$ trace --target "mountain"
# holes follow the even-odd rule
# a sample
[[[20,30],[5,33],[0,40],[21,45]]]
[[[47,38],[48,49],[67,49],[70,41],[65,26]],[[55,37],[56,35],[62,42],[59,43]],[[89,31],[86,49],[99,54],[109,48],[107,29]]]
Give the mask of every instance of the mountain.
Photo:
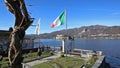
[[[111,37],[116,38],[120,37],[120,26],[110,26],[96,25],[93,25],[89,26],[83,26],[79,28],[68,29],[67,31],[65,30],[56,31],[54,32],[41,34],[41,38],[53,38],[57,35],[59,34],[66,35],[66,34],[70,36],[79,37],[91,37],[89,38],[94,37],[92,38],[97,37]]]

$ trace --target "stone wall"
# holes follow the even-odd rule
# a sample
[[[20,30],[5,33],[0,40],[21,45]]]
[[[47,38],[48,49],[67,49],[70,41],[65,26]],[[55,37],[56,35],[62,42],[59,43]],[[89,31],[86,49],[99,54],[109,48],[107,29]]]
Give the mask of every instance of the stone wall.
[[[106,64],[105,57],[106,56],[100,56],[93,66],[90,68],[110,68],[109,64],[107,62]]]

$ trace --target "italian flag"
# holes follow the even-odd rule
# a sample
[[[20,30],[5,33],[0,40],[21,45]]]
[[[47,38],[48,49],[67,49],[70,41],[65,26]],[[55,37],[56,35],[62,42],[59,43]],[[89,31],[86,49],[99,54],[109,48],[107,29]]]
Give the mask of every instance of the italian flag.
[[[55,20],[50,26],[50,28],[53,28],[57,26],[63,25],[66,21],[66,17],[65,10],[61,15],[60,13],[60,17],[59,15]]]

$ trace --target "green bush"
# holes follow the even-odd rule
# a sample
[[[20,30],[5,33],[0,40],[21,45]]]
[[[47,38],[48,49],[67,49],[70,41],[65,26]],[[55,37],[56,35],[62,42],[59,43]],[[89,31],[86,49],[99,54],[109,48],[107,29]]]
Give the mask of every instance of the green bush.
[[[64,54],[61,54],[61,57],[65,57]]]

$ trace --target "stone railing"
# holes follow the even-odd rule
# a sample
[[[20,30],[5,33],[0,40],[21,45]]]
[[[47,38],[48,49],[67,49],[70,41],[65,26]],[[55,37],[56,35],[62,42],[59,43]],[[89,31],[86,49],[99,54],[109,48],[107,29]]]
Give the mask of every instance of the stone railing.
[[[105,68],[106,63],[105,58],[105,56],[100,56],[93,66],[90,68]]]

